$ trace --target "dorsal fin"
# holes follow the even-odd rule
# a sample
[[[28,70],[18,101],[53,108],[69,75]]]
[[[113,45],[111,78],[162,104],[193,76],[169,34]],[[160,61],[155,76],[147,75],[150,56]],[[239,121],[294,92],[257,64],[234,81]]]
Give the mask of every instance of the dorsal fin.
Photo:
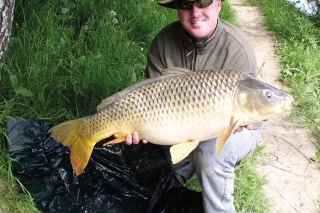
[[[169,68],[163,69],[161,72],[163,77],[164,76],[171,76],[183,74],[189,73],[191,70],[179,67],[171,67],[173,68]]]
[[[162,76],[155,78],[150,79],[146,79],[142,81],[136,83],[122,90],[103,100],[102,101],[97,107],[97,111],[100,111],[110,104],[114,101],[120,98],[134,90],[148,84],[168,78],[174,76],[187,73],[188,72],[190,72],[190,70],[182,68],[176,67],[172,67],[174,68],[168,68],[161,70]]]

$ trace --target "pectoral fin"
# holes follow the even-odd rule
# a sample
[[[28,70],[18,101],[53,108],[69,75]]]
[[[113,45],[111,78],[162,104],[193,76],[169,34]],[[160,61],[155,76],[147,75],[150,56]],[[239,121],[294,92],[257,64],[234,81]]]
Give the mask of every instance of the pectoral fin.
[[[124,142],[126,138],[126,135],[119,135],[119,137],[107,142],[103,144],[103,146],[107,146],[107,145],[119,143]]]
[[[222,151],[226,143],[231,135],[239,124],[239,119],[233,117],[231,121],[229,126],[224,130],[220,133],[217,139],[216,146],[216,150],[217,154],[221,154]]]
[[[197,140],[193,140],[186,142],[177,144],[172,146],[170,149],[171,156],[172,160],[172,163],[175,164],[179,162],[189,155],[189,153],[193,151],[197,146],[199,143],[199,141]]]

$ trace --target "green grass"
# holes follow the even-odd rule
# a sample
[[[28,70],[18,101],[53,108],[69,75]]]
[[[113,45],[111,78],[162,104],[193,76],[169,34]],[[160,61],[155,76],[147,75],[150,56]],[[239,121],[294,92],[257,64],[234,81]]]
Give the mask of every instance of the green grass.
[[[0,180],[0,212],[14,212],[18,213],[23,212],[40,212],[34,204],[33,200],[29,194],[19,182],[19,181],[14,178],[10,168],[11,168],[11,160],[7,154],[1,154],[0,159],[0,175],[1,173]],[[1,153],[6,153],[6,149],[2,148],[0,150]]]
[[[266,196],[263,192],[263,185],[267,183],[265,177],[260,175],[257,171],[257,163],[262,162],[263,160],[263,146],[258,146],[256,150],[248,156],[236,167],[235,192],[234,196],[235,200],[235,205],[237,212],[256,213],[265,213],[270,212],[270,208],[271,204]]]
[[[7,118],[14,116],[20,116],[26,118],[48,119],[54,121],[60,121],[85,116],[93,113],[102,99],[142,79],[146,61],[146,56],[151,40],[160,29],[177,18],[175,10],[164,9],[151,0],[141,1],[133,0],[121,2],[114,0],[91,1],[87,0],[50,0],[46,1],[36,0],[16,0],[13,26],[8,55],[0,74],[0,113],[0,136],[3,143],[6,139],[5,124]],[[270,9],[271,13],[266,13],[270,20],[266,22],[269,26],[274,22],[276,26],[271,29],[276,32],[278,40],[277,49],[285,68],[282,75],[283,79],[295,96],[297,109],[303,111],[303,118],[311,126],[319,125],[319,98],[314,101],[307,101],[314,97],[319,97],[319,64],[318,31],[309,20],[290,7],[280,1],[265,1],[251,0],[266,10]],[[268,203],[261,190],[265,180],[256,173],[255,168],[258,150],[244,161],[237,168],[235,203],[239,212],[267,212]],[[37,212],[32,200],[27,194],[22,192],[21,187],[11,173],[11,162],[2,142],[0,149],[0,212]],[[221,17],[233,23],[237,20],[227,0],[223,5]],[[200,191],[199,186],[195,182],[195,187]]]

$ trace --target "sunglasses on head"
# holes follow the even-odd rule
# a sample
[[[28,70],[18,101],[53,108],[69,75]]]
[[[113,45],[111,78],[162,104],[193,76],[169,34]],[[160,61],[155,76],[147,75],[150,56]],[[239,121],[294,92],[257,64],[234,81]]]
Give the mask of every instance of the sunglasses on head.
[[[178,1],[176,4],[179,9],[188,10],[193,8],[193,4],[194,5],[198,8],[203,8],[207,7],[212,4],[213,0],[197,0],[195,1]]]

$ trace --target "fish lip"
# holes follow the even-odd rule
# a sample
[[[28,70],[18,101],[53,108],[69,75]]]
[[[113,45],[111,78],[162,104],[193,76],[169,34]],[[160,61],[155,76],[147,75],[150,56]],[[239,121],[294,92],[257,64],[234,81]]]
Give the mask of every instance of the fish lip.
[[[282,109],[283,109],[284,112],[291,112],[292,110],[291,105],[285,104]]]
[[[282,110],[285,111],[291,112],[292,110],[292,100],[294,99],[291,99],[291,101],[284,103],[282,107]]]

